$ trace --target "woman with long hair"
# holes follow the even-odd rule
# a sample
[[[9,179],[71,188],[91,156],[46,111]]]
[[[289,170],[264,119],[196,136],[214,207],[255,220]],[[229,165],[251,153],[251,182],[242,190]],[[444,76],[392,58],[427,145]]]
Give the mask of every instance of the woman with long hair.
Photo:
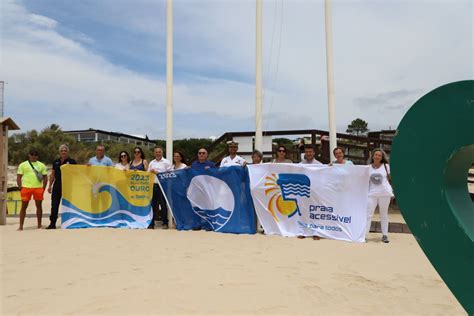
[[[368,197],[367,222],[366,235],[367,235],[370,229],[372,217],[377,206],[379,207],[382,235],[382,242],[387,243],[389,242],[388,237],[388,227],[389,225],[388,210],[390,202],[393,196],[393,191],[389,181],[390,181],[390,167],[386,153],[381,149],[377,148],[372,151],[369,161],[370,166],[369,171],[370,177]]]
[[[180,151],[176,150],[173,154],[173,161],[172,170],[178,170],[186,168],[187,166],[185,162],[184,154]]]
[[[139,147],[138,146],[134,148],[133,154],[134,158],[130,163],[130,170],[137,170],[144,171],[148,169],[148,163],[146,159],[143,150]]]
[[[118,162],[115,166],[115,168],[122,170],[129,170],[130,161],[130,157],[127,151],[122,151],[119,153]]]

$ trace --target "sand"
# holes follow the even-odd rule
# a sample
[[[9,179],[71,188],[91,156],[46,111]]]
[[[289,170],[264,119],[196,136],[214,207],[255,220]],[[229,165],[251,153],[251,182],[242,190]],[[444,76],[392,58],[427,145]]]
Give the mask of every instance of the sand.
[[[412,236],[408,234],[391,234],[391,244],[379,243],[380,235],[372,234],[367,244],[354,244],[340,241],[287,238],[261,235],[237,235],[206,232],[181,232],[174,230],[136,230],[114,229],[60,230],[51,231],[34,229],[34,219],[27,219],[24,232],[16,232],[18,220],[9,218],[8,225],[0,227],[1,241],[1,314],[173,314],[272,314],[291,315],[340,314],[463,314],[463,310],[427,260]]]
[[[17,232],[18,218],[9,217],[6,226],[0,226],[1,275],[0,286],[0,314],[89,314],[164,314],[168,315],[209,314],[333,315],[348,314],[364,315],[381,314],[405,314],[464,315],[464,311],[424,255],[411,234],[390,234],[391,244],[380,243],[380,234],[371,234],[367,244],[354,244],[340,241],[288,238],[260,235],[237,235],[198,231],[104,229],[64,230],[36,230],[36,219],[27,217],[24,232]],[[50,196],[45,194],[44,212],[49,214]],[[391,214],[391,222],[404,222],[401,214]],[[27,213],[35,213],[32,202]],[[50,222],[44,217],[43,226]]]

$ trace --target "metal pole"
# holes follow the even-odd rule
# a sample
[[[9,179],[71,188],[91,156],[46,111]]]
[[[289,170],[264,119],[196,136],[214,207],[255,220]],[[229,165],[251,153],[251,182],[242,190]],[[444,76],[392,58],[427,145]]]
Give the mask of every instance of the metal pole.
[[[263,149],[262,121],[262,105],[263,101],[262,94],[262,64],[263,59],[262,38],[262,0],[256,0],[256,106],[255,115],[256,121],[255,144],[255,149],[262,151]]]
[[[0,123],[0,147],[1,151],[0,156],[0,166],[1,170],[0,181],[0,225],[6,225],[6,218],[7,196],[8,170],[8,125],[4,125]]]
[[[166,60],[167,58],[166,71],[166,84],[167,88],[166,95],[166,115],[167,119],[166,126],[167,131],[166,152],[166,158],[172,162],[173,160],[173,0],[167,0],[167,42],[166,40],[167,47]],[[174,223],[172,213],[170,210],[168,213],[168,220],[171,227],[174,227]]]
[[[262,0],[256,0],[256,102],[255,117],[256,121],[255,144],[255,150],[260,150],[263,154],[263,144],[262,121],[263,95],[262,90],[262,72],[263,56],[262,33]],[[257,231],[260,231],[261,224],[257,216]]]
[[[333,49],[332,26],[332,5],[331,0],[325,0],[325,19],[326,41],[326,49],[327,71],[327,82],[328,104],[329,131],[330,151],[330,159],[332,162],[335,158],[333,154],[333,149],[337,146],[336,133],[335,105],[335,94],[334,81],[333,58]]]
[[[167,0],[167,35],[166,44],[167,48],[166,59],[167,60],[166,67],[166,134],[167,135],[166,142],[166,158],[172,162],[173,156],[173,0]]]
[[[0,81],[0,117],[3,117],[4,115],[4,81]]]

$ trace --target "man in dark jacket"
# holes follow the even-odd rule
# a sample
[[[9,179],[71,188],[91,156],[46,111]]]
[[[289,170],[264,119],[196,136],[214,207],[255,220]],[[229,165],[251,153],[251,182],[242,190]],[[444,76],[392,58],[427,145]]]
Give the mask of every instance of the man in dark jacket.
[[[50,225],[45,229],[56,229],[56,225],[62,193],[61,171],[60,167],[65,164],[77,164],[75,160],[69,157],[69,149],[67,145],[64,144],[59,147],[59,158],[53,161],[52,166],[52,171],[49,180],[48,192],[51,193],[51,206]]]

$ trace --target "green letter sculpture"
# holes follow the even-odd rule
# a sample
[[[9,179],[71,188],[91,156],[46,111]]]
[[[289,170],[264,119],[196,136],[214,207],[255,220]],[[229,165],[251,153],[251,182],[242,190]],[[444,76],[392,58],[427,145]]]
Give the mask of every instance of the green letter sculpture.
[[[474,81],[470,80],[444,85],[430,92],[417,101],[406,114],[399,125],[392,147],[391,162],[394,188],[401,211],[417,241],[432,264],[450,289],[467,312],[474,315],[474,204],[469,195],[467,184],[468,170],[474,162]]]

